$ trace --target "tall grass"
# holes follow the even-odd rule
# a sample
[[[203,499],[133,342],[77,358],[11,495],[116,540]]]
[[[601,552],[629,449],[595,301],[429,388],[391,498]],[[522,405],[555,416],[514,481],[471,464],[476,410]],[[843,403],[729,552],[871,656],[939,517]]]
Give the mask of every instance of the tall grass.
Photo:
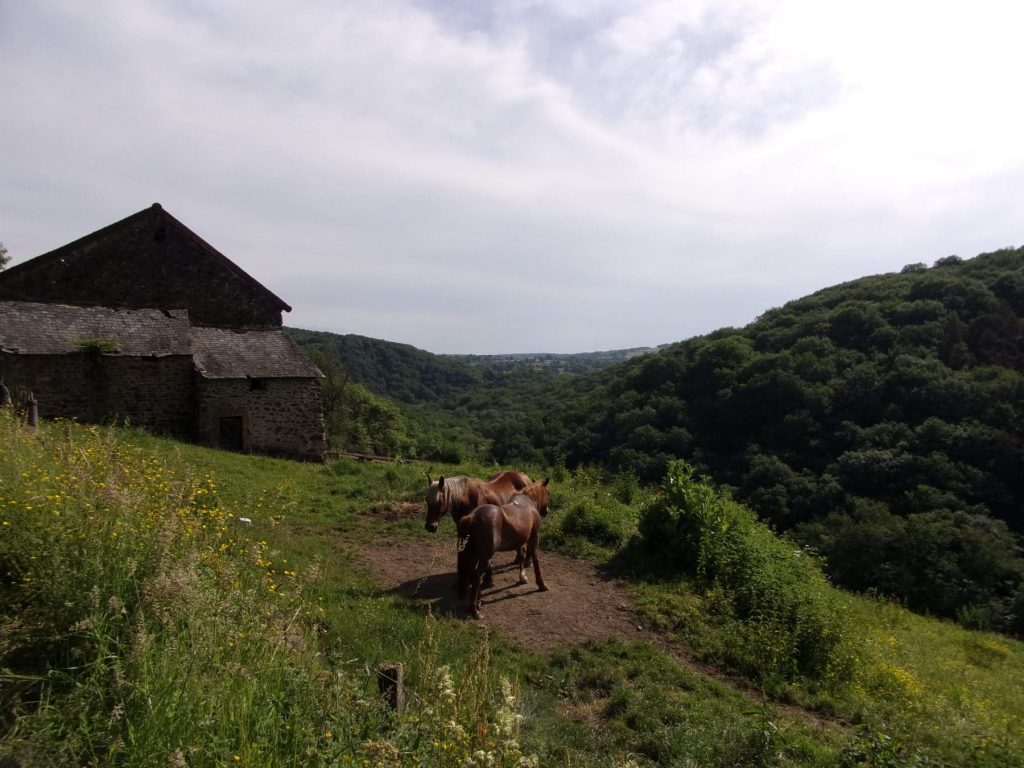
[[[310,593],[317,569],[297,570],[236,520],[250,510],[228,510],[220,501],[216,479],[123,440],[116,430],[54,423],[32,432],[8,409],[0,409],[0,710],[0,758],[24,766],[88,765],[160,766],[195,765],[308,766],[329,765],[526,765],[517,741],[519,723],[515,689],[492,672],[486,642],[479,645],[473,663],[457,674],[432,653],[429,621],[418,649],[419,686],[404,717],[395,717],[375,692],[373,673],[333,665],[323,650],[323,608]],[[471,709],[455,689],[475,691]]]
[[[850,642],[852,628],[841,613],[817,563],[806,552],[776,536],[750,511],[696,476],[692,467],[681,460],[670,463],[662,494],[644,507],[639,526],[646,545],[673,563],[674,570],[692,575],[705,595],[705,603],[731,630],[725,651],[728,662],[739,671],[770,686],[803,676],[835,685],[851,678],[856,652]]]
[[[541,536],[544,543],[576,556],[598,559],[604,559],[627,544],[637,534],[637,507],[640,500],[650,494],[640,489],[635,476],[628,473],[609,479],[604,471],[594,468],[581,467],[560,472],[557,479],[552,485],[552,514],[545,521]]]

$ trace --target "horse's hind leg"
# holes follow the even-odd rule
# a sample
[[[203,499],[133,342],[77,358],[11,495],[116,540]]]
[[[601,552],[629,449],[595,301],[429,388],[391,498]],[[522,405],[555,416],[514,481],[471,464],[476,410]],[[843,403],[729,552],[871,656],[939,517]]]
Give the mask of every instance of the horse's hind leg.
[[[535,531],[528,544],[527,550],[528,557],[532,557],[536,583],[539,591],[549,591],[545,583],[542,576],[539,560],[537,553],[538,536]]]
[[[483,573],[482,588],[490,588],[494,586],[493,575],[493,570],[492,566],[488,563],[486,568]]]
[[[515,558],[512,563],[512,565],[520,566],[525,568],[530,566],[530,558],[526,553],[526,546],[522,546],[517,549]]]
[[[481,578],[485,569],[489,569],[489,564],[479,562],[473,574],[469,600],[469,610],[474,619],[481,619],[482,615],[480,608]]]

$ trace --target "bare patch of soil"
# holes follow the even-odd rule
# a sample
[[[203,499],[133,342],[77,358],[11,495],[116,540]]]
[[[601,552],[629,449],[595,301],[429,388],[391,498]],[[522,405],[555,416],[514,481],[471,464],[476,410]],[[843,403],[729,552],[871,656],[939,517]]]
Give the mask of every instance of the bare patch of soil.
[[[699,675],[711,678],[761,703],[763,695],[748,682],[694,659],[687,651],[646,626],[638,617],[626,589],[596,565],[553,552],[541,551],[540,561],[548,591],[537,592],[533,568],[527,568],[529,583],[518,585],[518,567],[512,564],[514,553],[499,553],[494,560],[494,587],[483,591],[479,624],[519,643],[524,648],[546,655],[556,647],[609,639],[643,640],[656,646]],[[435,614],[457,616],[474,623],[455,594],[456,537],[440,534],[430,539],[398,539],[362,545],[355,551],[381,587],[428,603]],[[773,707],[821,728],[848,727],[821,714],[775,701]]]
[[[558,646],[609,638],[642,639],[654,642],[661,638],[638,621],[626,591],[594,565],[552,552],[540,552],[540,562],[548,592],[537,591],[532,567],[527,569],[528,584],[518,585],[518,567],[511,565],[515,553],[499,553],[495,558],[494,587],[483,591],[481,602],[482,618],[479,623],[517,641],[530,650],[546,653]],[[455,578],[456,538],[439,534],[432,540],[397,540],[359,548],[362,561],[383,587],[429,603],[435,613],[468,617],[463,604],[456,604]]]

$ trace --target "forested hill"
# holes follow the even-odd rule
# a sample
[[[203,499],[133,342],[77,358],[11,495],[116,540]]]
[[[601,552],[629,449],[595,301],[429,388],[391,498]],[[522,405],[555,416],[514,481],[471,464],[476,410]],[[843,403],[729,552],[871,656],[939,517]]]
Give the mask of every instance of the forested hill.
[[[1024,630],[1024,595],[1018,541],[1006,528],[1021,532],[1024,524],[1024,249],[1008,249],[966,260],[953,257],[835,286],[769,311],[745,328],[721,330],[612,369],[605,383],[554,419],[549,414],[535,439],[555,435],[549,451],[561,451],[571,463],[599,463],[656,481],[670,458],[684,456],[780,528],[791,528],[828,557],[833,578],[850,587],[879,589],[920,608],[990,626],[1005,626],[1013,614]]]
[[[346,373],[374,393],[407,403],[427,402],[470,389],[483,382],[483,371],[479,368],[460,361],[433,354],[408,345],[349,334],[343,335],[331,333],[288,328],[287,331],[304,350],[316,349],[339,362]]]
[[[333,333],[287,328],[287,332],[305,349],[316,349],[336,360],[349,375],[372,392],[410,404],[432,402],[455,395],[460,395],[481,385],[499,383],[505,374],[528,375],[534,373],[556,374],[560,373],[581,374],[593,372],[654,351],[653,347],[568,354],[534,353],[479,355],[436,355],[408,345],[351,334],[342,335]]]
[[[497,372],[515,372],[526,370],[581,374],[596,371],[656,351],[656,347],[640,347],[627,349],[581,353],[560,354],[556,353],[533,353],[486,355],[447,355],[446,357]]]

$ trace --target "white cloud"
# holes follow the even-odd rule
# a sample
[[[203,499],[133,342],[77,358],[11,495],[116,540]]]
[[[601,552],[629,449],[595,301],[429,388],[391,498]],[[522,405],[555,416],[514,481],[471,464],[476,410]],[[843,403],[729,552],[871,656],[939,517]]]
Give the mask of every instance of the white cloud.
[[[433,351],[576,351],[663,342],[750,320],[770,306],[838,281],[956,252],[966,256],[1021,240],[1016,206],[1024,185],[1024,107],[1013,90],[1020,62],[1015,39],[1024,12],[1002,3],[864,3],[607,1],[387,2],[366,6],[307,0],[284,7],[274,3],[97,0],[89,4],[40,0],[0,6],[0,87],[7,96],[1,124],[6,148],[0,159],[0,236],[17,260],[48,250],[157,201],[296,307],[289,323],[405,341]],[[516,293],[539,308],[527,321],[480,310],[477,301]]]

